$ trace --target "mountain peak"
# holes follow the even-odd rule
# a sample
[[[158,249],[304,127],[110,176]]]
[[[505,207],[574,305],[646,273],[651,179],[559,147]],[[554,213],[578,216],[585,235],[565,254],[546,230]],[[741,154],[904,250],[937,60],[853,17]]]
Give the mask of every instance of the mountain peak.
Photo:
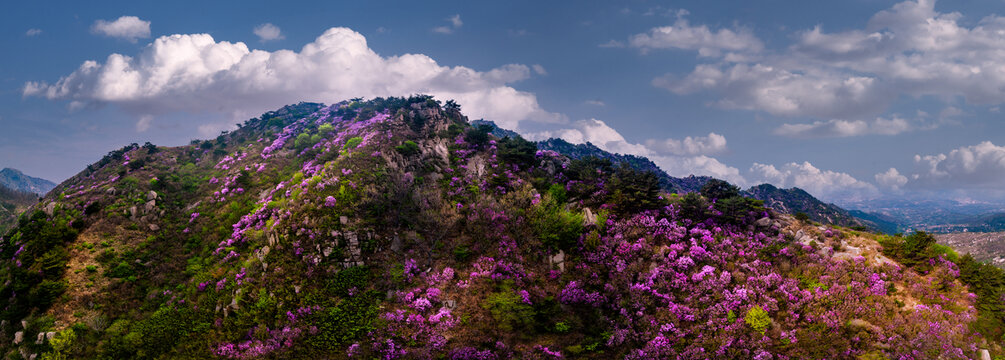
[[[55,187],[55,183],[45,179],[33,177],[25,174],[19,170],[11,168],[3,168],[0,172],[0,184],[6,187],[17,191],[34,193],[40,195],[44,195]]]

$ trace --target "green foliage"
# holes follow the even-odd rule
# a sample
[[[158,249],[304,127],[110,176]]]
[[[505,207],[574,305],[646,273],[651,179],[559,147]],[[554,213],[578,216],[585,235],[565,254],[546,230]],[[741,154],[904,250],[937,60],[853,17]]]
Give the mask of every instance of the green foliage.
[[[317,335],[311,337],[306,340],[308,346],[325,353],[330,353],[342,349],[343,345],[359,339],[374,329],[374,323],[379,312],[379,293],[371,290],[366,290],[372,280],[368,268],[364,267],[353,267],[341,271],[326,284],[324,293],[317,293],[312,302],[316,302],[325,309],[312,315],[312,322],[318,329]],[[354,292],[355,296],[349,296],[350,289]]]
[[[709,205],[705,199],[699,193],[693,192],[689,192],[675,199],[675,204],[679,210],[680,215],[684,218],[690,219],[697,222],[703,221],[709,217]]]
[[[396,151],[407,157],[419,153],[420,149],[418,145],[414,141],[408,140],[400,145],[395,147]]]
[[[48,342],[52,350],[42,354],[40,357],[41,360],[63,360],[70,359],[68,354],[77,337],[76,332],[72,329],[66,329],[59,332]]]
[[[735,313],[733,310],[729,310],[727,314],[727,321],[730,325],[731,324],[735,322],[737,318]]]
[[[722,213],[721,218],[723,223],[742,224],[750,222],[761,216],[766,209],[763,206],[763,201],[739,196],[725,198],[719,198],[714,205],[715,209]]]
[[[33,303],[44,307],[51,305],[67,288],[66,282],[59,280],[53,280],[45,279],[34,288],[31,290],[31,296],[33,300]]]
[[[979,319],[972,325],[973,330],[990,337],[1001,339],[1005,334],[1005,304],[1001,301],[1005,296],[1005,270],[986,263],[977,262],[969,253],[959,259],[957,263],[960,271],[960,280],[967,284],[972,292],[978,296],[976,307],[979,312]]]
[[[613,172],[613,167],[610,160],[592,156],[579,159],[573,159],[563,173],[571,180],[582,181],[594,181],[598,179],[604,174],[609,174]]]
[[[923,271],[928,271],[931,267],[927,261],[945,254],[946,259],[953,260],[958,259],[958,255],[950,248],[937,244],[933,235],[920,231],[906,236],[881,237],[879,241],[883,248],[884,255],[888,256],[907,266],[916,268]]]
[[[708,199],[723,199],[732,198],[740,196],[739,191],[740,191],[739,187],[722,180],[716,179],[712,179],[703,186],[699,192]]]
[[[805,223],[809,221],[809,217],[806,213],[802,212],[797,212],[794,216],[796,220],[798,220]]]
[[[625,164],[621,164],[616,171],[608,186],[614,211],[619,214],[627,214],[659,208],[662,204],[659,198],[660,187],[657,175],[650,171],[642,171],[634,169]]]
[[[465,134],[465,141],[473,145],[482,146],[488,143],[489,135],[492,131],[492,127],[487,125],[477,125],[479,126],[468,129]]]
[[[349,150],[354,149],[361,144],[363,140],[362,137],[357,136],[352,138],[348,139],[345,144],[344,147],[345,150]]]
[[[535,234],[545,246],[555,249],[569,250],[575,247],[579,238],[583,231],[583,225],[584,219],[582,214],[566,210],[564,203],[558,203],[558,194],[553,196],[550,192],[543,197],[542,201],[532,208],[529,220]]]
[[[754,330],[762,334],[763,335],[770,324],[771,320],[766,311],[758,305],[756,305],[748,310],[745,316],[745,322]]]
[[[490,294],[482,305],[483,309],[488,309],[496,323],[496,327],[501,331],[508,332],[516,330],[527,329],[534,321],[534,311],[533,307],[522,302],[522,297],[513,290],[510,283],[507,282],[502,285],[500,291]]]
[[[327,123],[320,125],[318,128],[318,133],[321,134],[327,134],[333,131],[333,125],[328,123]]]
[[[113,278],[127,278],[136,274],[132,267],[129,263],[125,261],[121,261],[113,268],[105,273],[106,276]]]
[[[537,147],[535,143],[526,140],[519,136],[512,138],[507,136],[498,142],[498,154],[500,159],[507,163],[515,164],[523,168],[527,168],[534,164]]]
[[[119,333],[119,336],[114,336],[105,349],[106,355],[114,355],[111,357],[146,358],[157,358],[161,355],[167,353],[179,345],[186,344],[193,335],[204,333],[211,328],[210,319],[206,312],[198,312],[186,307],[161,307],[147,318],[133,323],[128,332]],[[106,331],[115,333],[111,327]]]

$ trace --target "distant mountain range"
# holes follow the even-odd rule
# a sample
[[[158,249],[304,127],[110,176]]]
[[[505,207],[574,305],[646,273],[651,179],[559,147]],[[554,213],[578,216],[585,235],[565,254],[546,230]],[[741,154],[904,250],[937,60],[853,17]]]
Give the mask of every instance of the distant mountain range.
[[[33,193],[20,191],[11,189],[0,184],[0,234],[3,234],[16,223],[19,214],[38,201],[39,195]]]
[[[5,168],[0,171],[0,184],[9,189],[24,192],[34,193],[40,195],[44,195],[54,188],[56,184],[48,180],[29,176],[18,170],[9,168]]]
[[[742,192],[746,196],[765,201],[765,205],[779,212],[792,214],[805,213],[812,221],[843,226],[863,226],[885,232],[895,232],[896,227],[881,221],[875,221],[856,218],[848,211],[836,205],[821,201],[799,188],[782,189],[769,184],[761,184]],[[698,192],[708,182],[715,178],[707,176],[699,176],[675,177],[670,175],[646,157],[608,152],[588,142],[584,144],[573,144],[557,137],[537,142],[539,150],[551,150],[574,159],[589,157],[595,157],[609,160],[616,164],[624,163],[635,169],[654,172],[658,177],[660,186],[664,191],[676,193]],[[471,123],[476,126],[491,126],[492,134],[498,137],[519,136],[516,132],[500,128],[490,121],[476,120]]]

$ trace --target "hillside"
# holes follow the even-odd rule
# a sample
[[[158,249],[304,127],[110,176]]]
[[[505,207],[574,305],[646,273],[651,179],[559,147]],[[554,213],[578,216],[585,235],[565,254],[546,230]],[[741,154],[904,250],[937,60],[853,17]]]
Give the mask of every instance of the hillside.
[[[940,243],[949,246],[959,253],[964,254],[971,254],[975,260],[986,262],[1005,269],[1005,232],[960,232],[956,233],[935,234]]]
[[[760,184],[745,191],[750,197],[764,201],[766,206],[778,211],[789,214],[803,213],[807,215],[810,219],[821,223],[848,227],[865,225],[853,216],[849,212],[833,204],[825,203],[821,201],[799,188],[781,189],[769,184]]]
[[[37,194],[13,190],[0,184],[0,234],[5,233],[12,225],[16,224],[18,215],[37,202],[39,198]]]
[[[32,193],[40,195],[44,195],[56,186],[53,182],[43,179],[29,176],[18,170],[9,168],[0,169],[0,186],[17,191]]]
[[[1000,306],[1005,274],[965,258],[959,260],[924,234],[901,237],[875,235],[837,227],[808,225],[786,215],[772,215],[759,201],[736,196],[705,200],[699,193],[667,194],[657,174],[590,158],[574,159],[518,138],[501,139],[469,125],[456,103],[417,97],[346,101],[330,106],[302,103],[264,114],[214,139],[171,148],[134,144],[118,149],[55,188],[0,240],[0,349],[10,358],[152,359],[157,358],[347,358],[554,359],[748,358],[765,359],[832,358],[973,358],[985,349],[1000,357],[1005,316]]]

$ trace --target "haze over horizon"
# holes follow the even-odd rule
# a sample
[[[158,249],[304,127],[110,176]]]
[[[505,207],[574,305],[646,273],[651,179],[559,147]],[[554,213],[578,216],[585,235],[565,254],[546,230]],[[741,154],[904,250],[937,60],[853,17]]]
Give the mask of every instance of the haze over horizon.
[[[557,136],[574,143],[591,142],[604,150],[647,156],[673,176],[710,175],[745,187],[766,182],[782,187],[799,187],[822,199],[842,204],[888,196],[999,202],[1005,200],[1005,126],[1000,120],[1005,81],[1005,4],[864,0],[816,5],[793,1],[723,6],[714,2],[605,4],[556,3],[456,4],[441,2],[402,5],[302,3],[271,8],[238,4],[200,4],[200,12],[183,3],[159,4],[108,3],[93,7],[71,2],[55,4],[14,4],[2,17],[0,39],[16,50],[0,60],[0,165],[59,182],[129,142],[181,145],[197,138],[211,138],[260,113],[303,100],[332,103],[349,98],[429,93],[441,100],[456,99],[471,118],[485,118],[536,141]]]

